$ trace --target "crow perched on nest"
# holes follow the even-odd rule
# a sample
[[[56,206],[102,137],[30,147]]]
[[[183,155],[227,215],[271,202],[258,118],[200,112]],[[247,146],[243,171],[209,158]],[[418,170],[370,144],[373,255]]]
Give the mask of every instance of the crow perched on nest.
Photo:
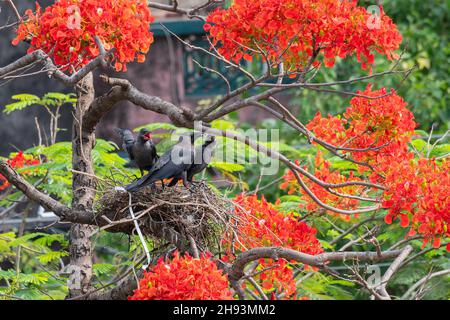
[[[184,186],[187,187],[187,172],[194,161],[194,143],[197,137],[199,136],[194,133],[190,133],[189,135],[181,135],[177,144],[176,144],[159,158],[152,168],[151,172],[140,179],[132,183],[124,188],[129,192],[136,191],[144,187],[153,185],[155,181],[177,177],[180,177],[183,181]]]
[[[195,148],[194,162],[191,165],[187,171],[187,176],[186,178],[188,182],[193,183],[193,176],[203,171],[209,164],[212,158],[215,144],[215,136],[207,135],[206,139],[202,145]],[[174,177],[168,186],[171,187],[175,185],[183,177],[180,175],[175,177]]]

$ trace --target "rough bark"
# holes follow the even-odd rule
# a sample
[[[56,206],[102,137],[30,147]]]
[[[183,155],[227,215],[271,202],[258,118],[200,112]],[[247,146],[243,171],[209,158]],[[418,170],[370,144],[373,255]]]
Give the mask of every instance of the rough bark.
[[[94,174],[92,158],[92,150],[95,144],[95,133],[92,129],[89,133],[83,129],[83,118],[84,114],[94,99],[95,93],[92,73],[89,73],[85,78],[78,83],[77,90],[78,100],[74,116],[72,135],[72,163],[74,171],[92,174],[88,175],[75,173],[73,175],[73,194],[72,209],[82,211],[92,211],[93,202],[95,195],[95,179],[90,175]],[[92,261],[93,245],[89,237],[95,227],[84,224],[73,224],[70,229],[69,235],[70,271],[73,278],[69,280],[69,297],[73,297],[85,294],[91,289],[92,267]]]

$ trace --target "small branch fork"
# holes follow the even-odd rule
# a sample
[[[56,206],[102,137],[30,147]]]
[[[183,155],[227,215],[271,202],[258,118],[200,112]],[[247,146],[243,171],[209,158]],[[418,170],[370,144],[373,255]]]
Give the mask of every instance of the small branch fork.
[[[279,247],[264,247],[251,249],[238,255],[233,263],[225,266],[225,271],[228,275],[229,281],[236,292],[241,298],[245,298],[245,294],[241,287],[241,282],[249,276],[245,271],[248,264],[256,263],[260,259],[272,259],[276,261],[280,259],[284,259],[288,261],[300,263],[311,266],[329,270],[327,266],[330,262],[342,261],[343,262],[349,261],[373,263],[391,259],[395,259],[391,266],[382,278],[380,288],[374,289],[367,285],[369,291],[376,293],[379,299],[390,299],[385,288],[387,283],[398,269],[404,259],[412,250],[412,246],[406,246],[404,249],[381,252],[332,252],[315,255],[311,255],[285,248]],[[358,282],[365,281],[360,275]]]
[[[206,20],[204,16],[198,15],[198,12],[207,8],[213,5],[215,5],[225,2],[222,0],[208,0],[204,3],[192,8],[181,8],[179,5],[178,0],[173,0],[171,5],[163,4],[149,1],[147,5],[151,8],[157,9],[169,12],[172,12],[180,14],[185,15],[189,18],[197,18],[202,20]]]
[[[1,0],[5,2],[10,6],[14,13],[16,17],[17,21],[20,21],[22,18],[19,13],[13,1],[11,0]]]
[[[93,70],[100,66],[106,66],[107,60],[115,50],[113,49],[107,52],[105,50],[99,39],[96,36],[96,42],[100,49],[100,54],[86,65],[70,76],[67,75],[61,71],[55,65],[48,55],[41,50],[37,50],[22,57],[4,67],[0,68],[0,80],[14,72],[32,64],[37,63],[43,64],[44,67],[49,77],[53,77],[61,82],[65,85],[69,86],[73,86],[78,83]]]

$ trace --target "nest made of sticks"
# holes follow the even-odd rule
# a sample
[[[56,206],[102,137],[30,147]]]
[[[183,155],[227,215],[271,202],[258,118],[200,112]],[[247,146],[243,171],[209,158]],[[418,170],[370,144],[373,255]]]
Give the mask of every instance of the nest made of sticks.
[[[230,222],[233,209],[231,201],[213,190],[204,182],[200,182],[188,189],[183,186],[177,185],[171,188],[147,187],[131,194],[131,208],[136,218],[139,222],[139,226],[143,234],[157,240],[167,241],[182,249],[195,243],[199,250],[207,250],[219,243],[221,235],[232,226]],[[130,212],[130,193],[110,189],[105,191],[96,205],[97,216],[103,216],[111,221],[106,227],[111,231],[133,233],[135,228]]]

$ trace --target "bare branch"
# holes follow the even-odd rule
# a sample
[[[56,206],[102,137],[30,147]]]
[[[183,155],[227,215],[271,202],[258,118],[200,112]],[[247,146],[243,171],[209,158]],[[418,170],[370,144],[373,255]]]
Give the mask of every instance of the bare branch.
[[[62,221],[66,221],[82,223],[93,223],[94,215],[89,212],[80,212],[73,210],[47,195],[37,189],[29,183],[21,176],[7,163],[0,160],[0,173],[13,185],[30,199],[38,203],[47,210],[51,211],[61,218]]]
[[[55,65],[48,55],[41,50],[37,50],[18,59],[5,67],[0,68],[0,78],[19,69],[36,62],[42,63],[46,69],[49,76],[57,79],[67,86],[71,86],[76,84],[88,74],[99,66],[105,64],[105,59],[113,53],[114,48],[106,53],[103,49],[103,54],[100,54],[86,65],[70,76],[67,75],[61,71]]]
[[[355,260],[363,262],[374,262],[394,258],[401,254],[401,250],[390,251],[382,252],[381,256],[374,252],[336,252],[324,253],[316,255],[311,255],[287,248],[277,247],[262,247],[260,248],[253,248],[238,255],[233,263],[227,270],[230,279],[236,281],[246,276],[245,275],[244,270],[247,264],[262,258],[275,259],[273,260],[282,259],[290,261],[294,261],[308,265],[323,268],[328,263],[334,261],[340,261]]]
[[[450,274],[450,269],[445,269],[447,270],[443,270],[429,274],[418,281],[407,290],[400,299],[403,300],[408,299],[408,297],[412,295],[415,291],[415,290],[424,285],[430,280],[435,277],[446,275]]]
[[[386,288],[387,284],[392,277],[395,273],[395,272],[399,270],[402,265],[402,263],[413,250],[412,246],[408,245],[405,248],[401,250],[401,252],[396,258],[388,269],[383,276],[381,280],[381,284],[379,290],[382,295],[387,298],[390,299],[390,297],[386,290]]]
[[[152,8],[170,12],[173,12],[181,14],[188,15],[188,14],[190,10],[182,8],[179,8],[177,0],[176,2],[175,0],[173,5],[168,5],[149,1],[148,4],[149,7]]]
[[[16,16],[16,17],[19,22],[22,18],[19,13],[15,5],[12,0],[2,0],[6,2],[7,2],[13,11]]]
[[[406,70],[393,70],[393,69],[378,73],[373,73],[375,74],[355,78],[346,80],[330,82],[317,83],[313,83],[297,82],[290,84],[283,84],[265,83],[261,83],[257,85],[261,87],[294,88],[304,87],[302,88],[316,88],[333,86],[351,84],[375,78],[382,77],[386,75],[393,74],[410,74],[413,68]]]

